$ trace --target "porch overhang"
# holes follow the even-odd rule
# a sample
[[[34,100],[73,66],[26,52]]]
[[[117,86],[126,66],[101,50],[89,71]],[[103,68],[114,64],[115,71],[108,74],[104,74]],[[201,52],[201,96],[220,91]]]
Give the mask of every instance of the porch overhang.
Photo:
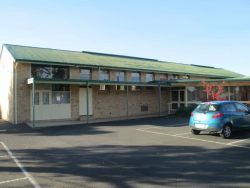
[[[110,85],[115,85],[134,86],[146,86],[155,87],[159,87],[159,85],[162,87],[169,87],[171,84],[167,82],[156,81],[148,82],[125,82],[115,81],[97,80],[89,80],[71,79],[48,79],[34,78],[30,78],[26,80],[28,85],[37,84],[65,84],[84,85],[103,85],[101,84]]]
[[[205,84],[202,82],[211,83],[220,83],[224,86],[250,86],[250,77],[243,77],[241,78],[237,78],[219,79],[204,79],[186,80],[182,79],[172,80],[161,81],[161,85],[168,83],[168,85],[172,87],[189,86],[202,86]]]

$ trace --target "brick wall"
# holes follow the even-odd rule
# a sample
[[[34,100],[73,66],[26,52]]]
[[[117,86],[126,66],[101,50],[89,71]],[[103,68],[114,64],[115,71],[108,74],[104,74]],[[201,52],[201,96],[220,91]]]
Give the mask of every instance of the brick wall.
[[[19,63],[17,67],[17,94],[16,92],[17,98],[16,104],[17,106],[17,123],[20,123],[25,122],[30,120],[30,115],[31,99],[30,101],[31,93],[31,87],[27,85],[27,78],[31,77],[30,76],[30,64],[25,64]]]
[[[70,79],[80,79],[80,73],[79,68],[71,67],[70,68]]]
[[[94,118],[107,118],[122,117],[126,117],[127,113],[127,102],[126,91],[116,91],[114,86],[111,86],[111,91],[99,91],[99,86],[93,86],[93,114]],[[153,90],[147,91],[132,91],[129,88],[128,101],[128,108],[129,106],[128,115],[131,116],[146,115],[157,114],[159,111],[159,107],[158,88],[153,88]],[[168,110],[168,104],[170,100],[170,93],[169,95],[170,90],[165,88],[162,92],[162,98],[161,109],[162,113],[167,112]],[[148,105],[148,112],[142,112],[141,110],[142,105]]]
[[[71,96],[71,118],[74,119],[78,119],[79,117],[79,85],[72,85],[70,86]]]

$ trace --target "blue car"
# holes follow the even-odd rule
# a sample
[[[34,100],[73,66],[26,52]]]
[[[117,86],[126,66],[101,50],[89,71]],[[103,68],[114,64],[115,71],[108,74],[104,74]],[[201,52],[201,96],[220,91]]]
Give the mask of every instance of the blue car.
[[[247,106],[241,103],[232,101],[215,101],[213,102],[207,102],[199,104],[191,114],[189,125],[190,129],[191,127],[191,132],[196,135],[200,134],[201,131],[204,131],[212,133],[220,133],[221,137],[226,139],[231,137],[234,130],[245,129],[250,129],[250,112]]]

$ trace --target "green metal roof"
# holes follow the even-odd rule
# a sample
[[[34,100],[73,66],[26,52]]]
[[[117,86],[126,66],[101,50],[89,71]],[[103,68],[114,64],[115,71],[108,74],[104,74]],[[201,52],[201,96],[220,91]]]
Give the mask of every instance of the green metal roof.
[[[174,73],[187,74],[200,75],[208,77],[227,78],[242,77],[243,75],[227,70],[219,68],[208,67],[184,64],[169,62],[160,61],[152,59],[148,59],[133,57],[114,55],[97,53],[89,52],[82,52],[61,50],[44,48],[21,46],[17,45],[5,44],[4,46],[7,48],[14,58],[16,60],[26,62],[53,64],[61,64],[84,66],[111,68],[120,69],[129,69],[148,72],[159,72]]]

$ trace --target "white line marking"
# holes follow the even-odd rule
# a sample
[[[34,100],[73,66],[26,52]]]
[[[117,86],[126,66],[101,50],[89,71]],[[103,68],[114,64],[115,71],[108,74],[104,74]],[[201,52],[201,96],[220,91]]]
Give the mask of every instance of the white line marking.
[[[0,130],[0,132],[6,132],[8,130]]]
[[[2,155],[1,157],[0,155],[0,158],[6,158],[4,157],[8,158],[10,156],[6,155]]]
[[[243,142],[249,139],[243,139],[241,140],[240,140],[228,143],[228,145],[230,145],[236,143]]]
[[[215,141],[205,140],[197,138],[192,138],[183,136],[173,135],[165,133],[162,133],[151,131],[140,129],[136,129],[136,130],[145,132],[150,133],[162,135],[170,136],[174,137],[187,139],[200,141],[212,143],[216,143],[217,144],[229,146],[227,143],[217,142]],[[241,148],[250,149],[250,147],[240,146],[232,144],[229,145],[232,146],[239,147]]]
[[[159,126],[144,128],[140,130],[143,130],[154,129],[161,128],[172,127],[184,125],[187,125],[187,123],[183,124],[175,124],[167,126]],[[151,124],[151,126],[152,126],[152,125]]]
[[[181,135],[192,134],[189,132],[187,133],[182,133],[173,135],[173,136],[177,136]]]
[[[18,181],[25,180],[29,178],[27,177],[23,177],[25,178],[21,178],[10,180],[0,182],[0,184],[4,184],[13,182]]]
[[[5,142],[0,142],[5,149],[9,155],[14,161],[16,164],[21,170],[26,177],[27,177],[34,187],[35,188],[41,188],[37,181],[33,178],[33,177],[22,165],[18,160],[9,149],[4,143]]]

